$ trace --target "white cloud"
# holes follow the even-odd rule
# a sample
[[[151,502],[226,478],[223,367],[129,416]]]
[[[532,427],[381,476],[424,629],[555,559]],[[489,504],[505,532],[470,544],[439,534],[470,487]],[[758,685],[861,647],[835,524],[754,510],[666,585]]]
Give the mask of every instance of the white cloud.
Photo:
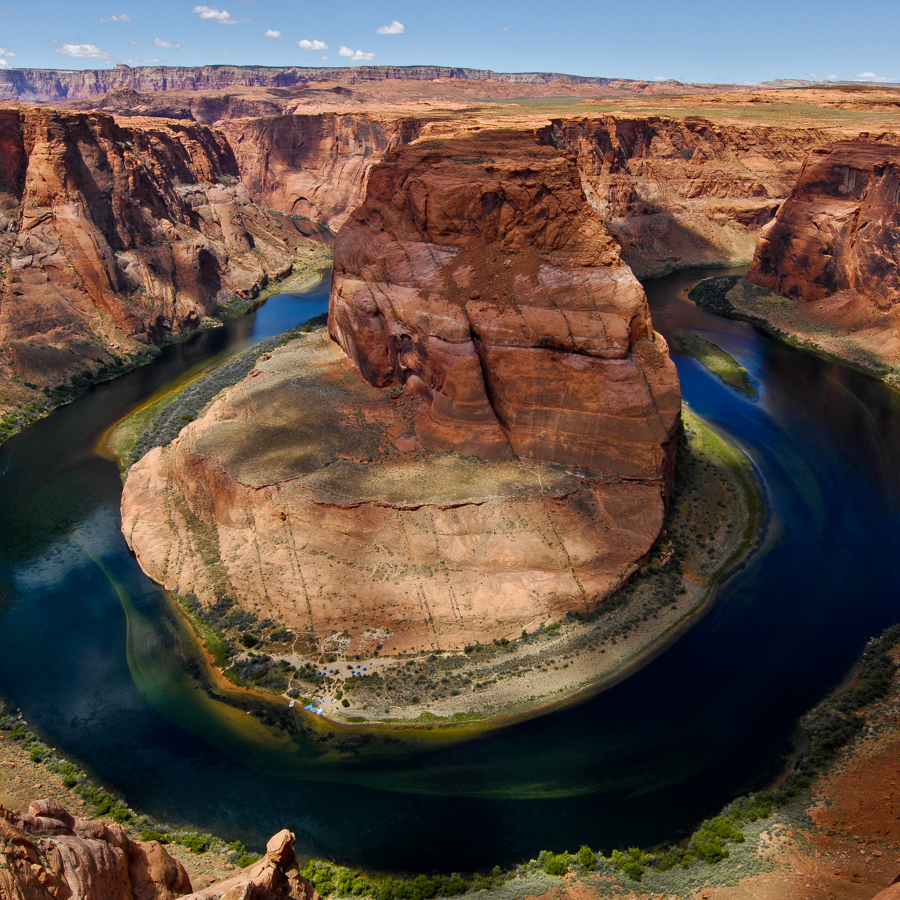
[[[105,18],[101,17],[98,21],[107,22],[124,22],[131,21],[131,17],[125,13],[117,15],[113,15]]]
[[[282,37],[282,33],[278,30],[272,29],[267,29],[264,35],[265,38],[271,38],[278,39]]]
[[[857,78],[864,79],[873,79],[878,77],[876,73],[870,72],[863,72],[865,73],[860,73],[856,75]]]
[[[298,48],[302,50],[316,50],[320,51],[329,49],[327,44],[319,40],[313,40],[303,39],[298,42]]]
[[[383,25],[376,29],[376,33],[384,35],[397,35],[405,33],[405,29],[403,24],[396,20],[394,20],[388,25]]]
[[[65,43],[60,47],[55,48],[54,52],[58,54],[65,55],[74,58],[108,59],[110,54],[98,47],[92,44],[71,44]]]
[[[826,76],[825,80],[828,81],[838,81],[839,77],[835,74],[831,74],[831,75]]]
[[[198,15],[201,20],[212,20],[222,24],[237,24],[241,21],[248,21],[235,19],[227,10],[219,10],[218,8],[204,5],[198,5],[192,8],[192,12]]]
[[[671,79],[667,76],[656,75],[652,79],[652,81],[657,82],[663,82],[668,81]]]
[[[338,54],[339,56],[349,58],[355,61],[367,61],[375,58],[375,54],[370,52],[366,52],[359,50],[355,51],[343,45],[339,49]]]
[[[319,58],[323,61],[327,61],[329,58],[328,56],[324,55]]]
[[[183,50],[185,48],[179,43],[175,43],[163,40],[159,38],[155,38],[153,42],[154,46],[161,48],[167,48]]]
[[[0,56],[5,57],[15,57],[18,55],[11,50],[6,48],[0,48]]]
[[[7,60],[5,59],[0,58],[0,69],[8,69],[11,67],[10,66]]]
[[[132,40],[131,39],[130,44],[135,45],[141,45],[142,43],[142,41],[136,40]]]
[[[862,80],[880,83],[888,83],[893,81],[892,78],[881,76],[871,72],[864,72],[866,73],[857,74],[856,78]]]
[[[143,60],[143,64],[164,64],[165,60],[158,58],[147,58]]]

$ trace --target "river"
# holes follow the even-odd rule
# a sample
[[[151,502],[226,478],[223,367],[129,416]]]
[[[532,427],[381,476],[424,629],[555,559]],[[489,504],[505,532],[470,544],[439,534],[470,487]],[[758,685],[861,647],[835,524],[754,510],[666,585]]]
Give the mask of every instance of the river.
[[[249,716],[225,693],[210,697],[195,645],[163,594],[141,572],[119,533],[120,476],[114,463],[95,452],[101,434],[132,408],[210,360],[218,360],[325,310],[328,280],[304,295],[276,295],[255,313],[166,349],[154,363],[98,386],[0,447],[0,694],[20,709],[33,728],[141,812],[258,846],[281,827],[297,832],[299,853],[382,871],[482,870],[526,860],[542,849],[574,850],[584,843],[603,850],[679,838],[738,794],[763,786],[783,764],[798,718],[844,678],[868,639],[900,619],[894,552],[900,537],[900,481],[892,449],[900,445],[900,396],[877,382],[775,341],[750,326],[717,318],[686,300],[686,289],[707,273],[696,269],[646,283],[655,325],[676,346],[679,330],[698,329],[744,364],[759,387],[759,398],[749,400],[722,384],[695,361],[674,352],[687,402],[745,449],[763,479],[772,512],[765,543],[720,589],[707,614],[680,640],[627,680],[581,703],[526,721],[455,740],[329,726],[264,702],[251,704]]]

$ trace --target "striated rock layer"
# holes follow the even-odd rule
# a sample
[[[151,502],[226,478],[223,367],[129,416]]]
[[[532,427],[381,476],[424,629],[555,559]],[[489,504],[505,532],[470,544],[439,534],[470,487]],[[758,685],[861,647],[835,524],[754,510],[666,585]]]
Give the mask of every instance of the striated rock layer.
[[[761,227],[771,220],[780,203],[788,196],[808,150],[823,140],[822,132],[813,128],[785,128],[718,123],[701,117],[635,117],[617,114],[595,118],[554,120],[551,135],[554,145],[574,155],[587,197],[622,248],[622,256],[639,277],[657,276],[680,267],[747,263],[752,257]]]
[[[271,838],[262,859],[223,881],[194,894],[186,869],[156,841],[140,842],[129,839],[121,826],[73,817],[52,799],[32,802],[26,814],[0,808],[0,895],[6,900],[144,900],[212,900],[246,898],[257,900],[319,900],[317,892],[300,874],[294,851],[294,835],[285,830]]]
[[[665,343],[653,330],[644,293],[582,191],[578,171],[541,131],[491,130],[420,140],[393,150],[370,171],[365,199],[338,235],[328,329],[346,357],[323,335],[303,337],[259,362],[254,373],[222,396],[168,447],[155,450],[131,467],[122,496],[123,530],[146,573],[167,587],[209,603],[224,595],[282,622],[319,652],[338,634],[349,652],[460,649],[469,643],[512,636],[573,610],[592,610],[623,585],[647,557],[662,528],[680,414],[680,386]]]
[[[386,81],[431,81],[441,79],[526,85],[541,85],[559,82],[583,85],[610,86],[639,93],[707,92],[722,89],[723,85],[684,85],[676,81],[652,82],[550,73],[497,73],[492,71],[457,67],[422,66],[282,67],[217,65],[197,67],[151,66],[131,67],[122,63],[110,69],[90,70],[0,69],[0,100],[52,101],[77,100],[122,88],[143,91],[165,91],[174,89],[198,91],[215,90],[233,86],[282,88],[316,81],[337,81],[353,84]],[[746,90],[740,86],[732,85],[733,90]]]
[[[436,451],[450,450],[491,459],[526,458],[579,467],[606,474],[665,483],[669,475],[673,434],[679,423],[680,389],[664,340],[653,332],[645,295],[599,217],[586,202],[574,163],[550,145],[547,129],[536,132],[487,130],[450,138],[424,139],[395,151],[371,171],[366,199],[346,223],[336,247],[328,330],[369,383],[379,387],[410,384],[425,400],[415,431],[422,445]]]
[[[52,385],[73,372],[110,360],[110,352],[132,349],[134,338],[145,341],[192,328],[231,295],[253,296],[267,279],[287,274],[299,249],[308,245],[295,227],[258,207],[240,180],[236,161],[224,138],[197,124],[130,119],[123,124],[109,116],[38,109],[0,109],[0,248],[6,255],[0,299],[0,362],[23,381]]]
[[[228,142],[244,183],[256,201],[265,207],[327,223],[336,232],[352,210],[362,202],[369,168],[389,150],[417,138],[423,123],[415,118],[366,114],[323,113],[319,115],[296,115],[220,121],[215,128]]]
[[[876,140],[840,141],[811,152],[791,193],[771,223],[763,231],[747,278],[752,283],[803,304],[803,318],[809,321],[815,340],[815,323],[848,335],[863,351],[871,355],[871,364],[900,364],[900,145]]]
[[[752,258],[759,232],[790,193],[808,151],[825,140],[819,130],[717,123],[704,118],[615,115],[600,118],[553,118],[547,141],[574,158],[585,194],[623,250],[622,257],[639,277],[655,276],[679,268],[698,265],[745,264]],[[461,128],[411,112],[326,112],[305,115],[300,108],[288,115],[217,121],[215,126],[232,148],[243,179],[253,197],[265,207],[322,220],[338,231],[362,200],[368,171],[392,150],[419,138],[434,138]],[[523,119],[514,126],[524,135],[532,133],[536,124]],[[478,118],[484,127],[490,127],[489,113]]]

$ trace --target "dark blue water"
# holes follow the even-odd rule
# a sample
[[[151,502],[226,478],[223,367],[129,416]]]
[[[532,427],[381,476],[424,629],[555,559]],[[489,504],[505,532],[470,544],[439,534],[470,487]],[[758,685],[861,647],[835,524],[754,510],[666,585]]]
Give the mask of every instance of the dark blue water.
[[[444,741],[406,734],[340,729],[286,714],[282,706],[256,702],[245,717],[241,698],[208,685],[196,650],[160,592],[141,574],[118,532],[120,481],[115,465],[93,452],[98,436],[130,408],[213,353],[226,355],[250,340],[306,318],[313,310],[284,311],[293,301],[274,298],[252,317],[169,350],[161,361],[94,390],[0,449],[0,602],[10,602],[0,625],[0,689],[39,731],[142,811],[258,845],[280,827],[295,830],[301,851],[383,871],[470,870],[517,862],[547,849],[646,845],[680,836],[736,795],[764,784],[781,766],[798,718],[843,678],[869,638],[900,619],[900,594],[891,564],[900,533],[900,480],[891,450],[900,444],[900,397],[876,382],[773,341],[750,327],[708,315],[684,298],[685,289],[705,273],[692,271],[647,284],[655,325],[676,347],[680,330],[699,329],[744,364],[761,389],[757,401],[739,396],[690,359],[675,354],[687,402],[746,448],[764,480],[772,510],[767,542],[720,591],[709,613],[679,641],[628,680],[576,706],[465,740]]]

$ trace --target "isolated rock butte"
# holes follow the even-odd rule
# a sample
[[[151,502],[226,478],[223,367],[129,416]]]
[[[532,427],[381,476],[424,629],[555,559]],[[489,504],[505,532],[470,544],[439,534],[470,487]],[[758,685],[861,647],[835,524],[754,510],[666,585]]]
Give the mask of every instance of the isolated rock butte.
[[[672,453],[680,412],[680,387],[664,340],[653,331],[645,295],[599,217],[586,202],[574,162],[552,146],[550,128],[537,130],[487,130],[421,140],[394,150],[370,171],[366,199],[344,225],[336,245],[328,330],[370,385],[410,385],[425,399],[416,423],[416,435],[423,447],[494,459],[525,458],[579,467],[604,474],[655,482],[665,491],[671,475]]]
[[[54,800],[39,800],[31,804],[26,815],[0,806],[0,895],[6,900],[168,900],[184,897],[188,900],[219,900],[224,897],[260,900],[320,900],[312,885],[300,876],[294,850],[294,835],[284,830],[269,841],[262,859],[225,880],[194,894],[187,872],[157,841],[139,842],[130,839],[121,826],[73,817]]]
[[[253,296],[268,278],[287,274],[299,249],[309,245],[291,224],[260,209],[240,181],[237,164],[226,142],[203,125],[128,118],[124,125],[107,115],[36,109],[0,109],[0,249],[8,255],[0,300],[0,349],[10,372],[41,387],[95,364],[109,363],[111,352],[134,349],[134,338],[149,340],[196,327],[203,317],[234,295]]]
[[[812,151],[801,170],[795,187],[770,224],[763,230],[747,280],[772,292],[803,303],[812,319],[839,329],[880,363],[900,364],[900,147],[895,143],[855,140],[838,142]]]

